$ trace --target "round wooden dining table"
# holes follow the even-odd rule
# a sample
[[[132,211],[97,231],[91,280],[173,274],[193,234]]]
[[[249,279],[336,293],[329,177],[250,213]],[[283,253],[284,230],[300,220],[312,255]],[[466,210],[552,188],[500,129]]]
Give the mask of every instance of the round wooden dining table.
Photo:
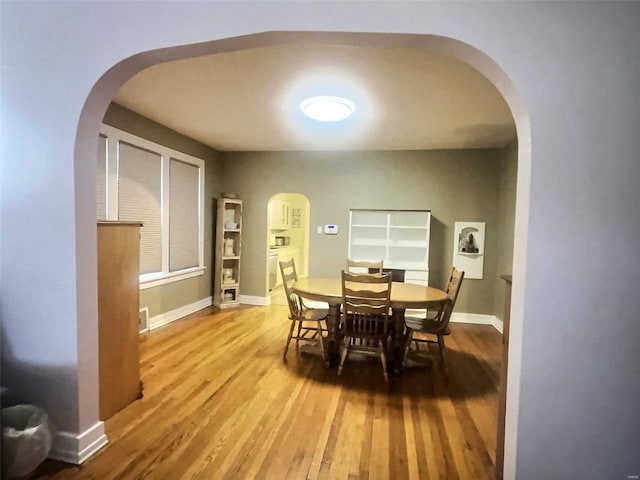
[[[391,338],[393,353],[394,371],[400,371],[404,349],[404,314],[407,309],[427,309],[440,308],[444,303],[449,301],[447,293],[439,289],[422,285],[400,282],[392,282],[390,304],[392,311],[392,321]],[[342,298],[342,284],[340,278],[300,278],[293,286],[293,291],[303,298],[327,303],[329,307],[329,314],[327,320],[328,335],[327,340],[327,347],[328,357],[331,364],[336,364],[339,354],[339,345],[340,341],[338,328]]]

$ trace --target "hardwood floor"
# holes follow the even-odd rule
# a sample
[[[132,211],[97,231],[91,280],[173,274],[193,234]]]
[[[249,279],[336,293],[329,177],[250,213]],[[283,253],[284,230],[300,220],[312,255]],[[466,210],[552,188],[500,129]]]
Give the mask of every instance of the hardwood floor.
[[[312,479],[493,479],[496,435],[501,344],[501,335],[489,326],[454,324],[448,345],[449,378],[446,382],[437,362],[433,368],[411,367],[385,384],[378,361],[348,361],[340,377],[317,357],[307,354],[297,355],[295,347],[290,348],[286,364],[281,358],[288,326],[286,306],[274,305],[267,307],[241,307],[203,316],[194,315],[143,335],[141,370],[145,395],[105,422],[109,444],[80,467],[48,460],[40,466],[35,478],[44,479]]]

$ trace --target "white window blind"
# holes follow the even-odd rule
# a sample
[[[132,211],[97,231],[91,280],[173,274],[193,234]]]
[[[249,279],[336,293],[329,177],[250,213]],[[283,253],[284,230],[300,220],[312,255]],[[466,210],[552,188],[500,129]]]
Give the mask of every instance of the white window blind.
[[[118,146],[118,219],[122,221],[139,221],[144,224],[141,230],[140,253],[140,274],[162,272],[161,210],[162,186],[162,156],[158,153],[146,150],[121,141]]]
[[[205,161],[106,125],[102,125],[98,142],[96,178],[96,207],[98,219],[141,222],[140,263],[140,288],[145,289],[204,274],[204,181]]]
[[[106,207],[107,197],[107,139],[104,135],[100,135],[98,139],[97,158],[96,181],[96,214],[98,220],[107,220],[107,211]]]
[[[196,267],[200,264],[199,251],[199,202],[200,196],[199,187],[200,168],[195,165],[171,158],[170,162],[169,227],[169,270],[172,272],[192,267]]]

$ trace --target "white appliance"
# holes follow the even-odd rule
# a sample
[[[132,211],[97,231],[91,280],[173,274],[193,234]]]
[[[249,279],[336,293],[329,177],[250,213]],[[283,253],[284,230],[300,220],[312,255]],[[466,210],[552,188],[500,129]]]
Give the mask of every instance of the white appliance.
[[[278,267],[278,256],[277,252],[269,252],[268,259],[268,270],[269,292],[275,287],[277,283]]]

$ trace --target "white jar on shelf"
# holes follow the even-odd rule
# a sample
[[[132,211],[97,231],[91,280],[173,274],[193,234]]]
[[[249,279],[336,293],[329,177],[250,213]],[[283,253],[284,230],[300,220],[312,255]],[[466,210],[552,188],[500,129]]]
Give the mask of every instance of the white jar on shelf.
[[[234,242],[233,238],[225,238],[224,241],[224,256],[234,256]]]

